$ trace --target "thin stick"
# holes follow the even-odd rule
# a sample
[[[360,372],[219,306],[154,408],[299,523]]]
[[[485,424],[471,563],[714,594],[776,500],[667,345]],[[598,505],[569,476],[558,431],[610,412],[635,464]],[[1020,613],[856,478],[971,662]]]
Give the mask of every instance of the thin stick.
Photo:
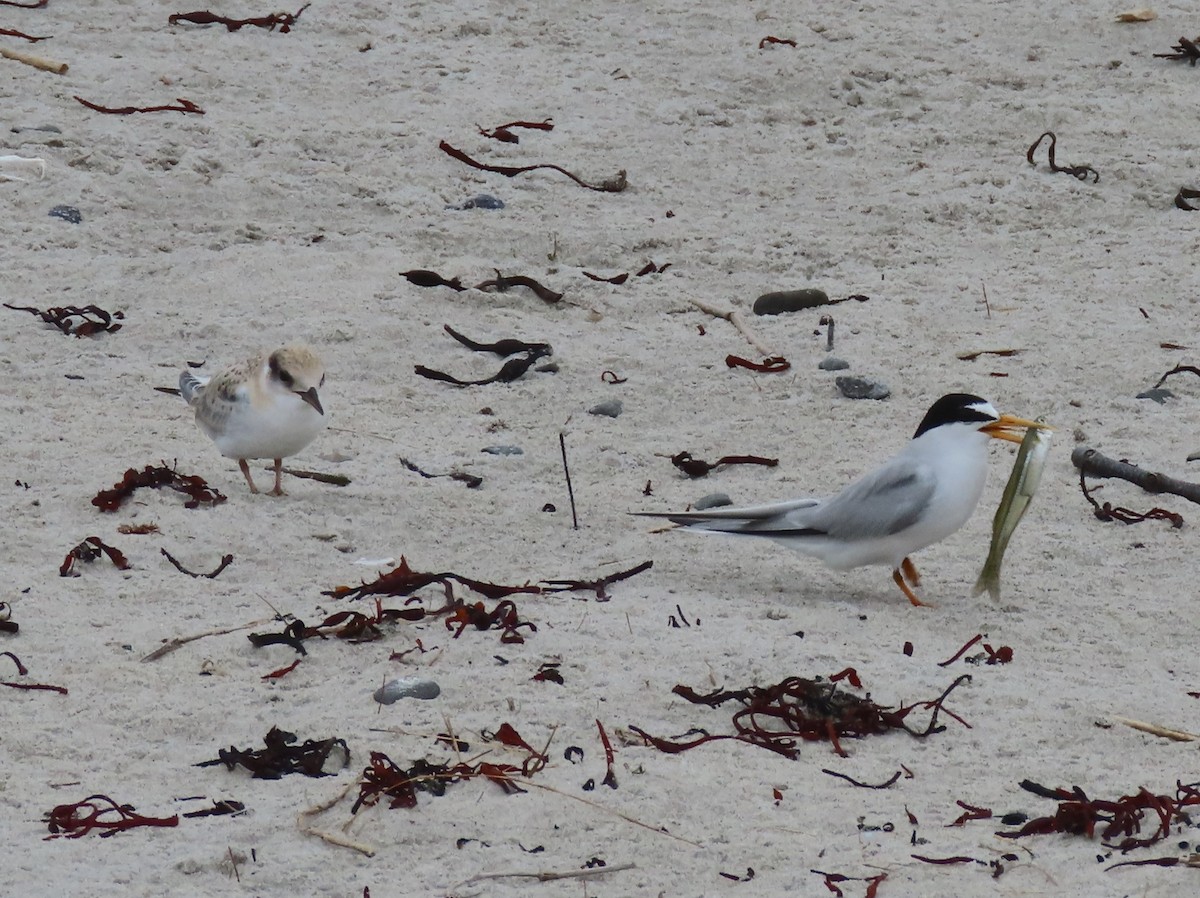
[[[575,502],[565,446],[565,437],[564,433],[560,431],[559,439],[560,443],[560,447],[572,513],[573,529],[578,530],[579,528]]]
[[[363,854],[368,857],[373,857],[376,853],[373,847],[340,835],[317,829],[309,824],[309,818],[315,817],[328,810],[341,801],[355,788],[361,784],[362,780],[361,776],[351,782],[339,793],[331,799],[309,808],[298,815],[297,822],[298,827],[302,833],[314,836],[334,845],[351,849]]]
[[[68,64],[47,59],[22,52],[0,47],[0,56],[20,62],[38,69],[58,74],[65,74],[69,68]]]
[[[986,290],[986,284],[981,281],[984,303],[985,303],[986,317],[990,320],[991,314],[990,305]]]
[[[144,663],[156,660],[191,642],[211,636],[223,635],[240,631],[272,622],[276,618],[269,618],[255,621],[236,627],[216,629],[185,637],[176,637],[167,641],[157,649],[140,659]]]
[[[621,872],[637,868],[635,863],[626,863],[614,866],[562,872],[551,871],[531,872],[483,873],[464,881],[458,885],[465,885],[484,880],[511,878],[528,878],[543,882],[567,879],[590,879],[610,873]]]
[[[739,312],[735,310],[724,311],[694,298],[689,301],[698,309],[715,317],[729,321],[765,359],[777,355],[760,340],[748,326]]]
[[[1176,741],[1193,741],[1200,740],[1200,736],[1188,732],[1161,727],[1157,725],[1118,716],[1112,718],[1117,722],[1137,730]]]
[[[1082,472],[1094,478],[1120,478],[1132,483],[1151,493],[1170,493],[1200,504],[1200,485],[1176,479],[1164,474],[1147,471],[1133,464],[1108,458],[1095,449],[1084,447],[1077,447],[1071,454],[1072,463]]]

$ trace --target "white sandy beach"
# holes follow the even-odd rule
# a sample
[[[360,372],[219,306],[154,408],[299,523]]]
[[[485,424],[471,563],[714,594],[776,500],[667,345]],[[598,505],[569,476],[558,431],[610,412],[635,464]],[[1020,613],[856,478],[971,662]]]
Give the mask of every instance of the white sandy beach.
[[[1159,844],[1122,855],[1081,834],[999,839],[997,818],[947,828],[969,806],[1049,816],[1056,804],[1018,788],[1022,779],[1111,799],[1199,780],[1196,747],[1121,726],[1118,716],[1199,732],[1194,505],[1111,480],[1097,500],[1182,513],[1186,524],[1098,522],[1068,456],[1077,444],[1194,481],[1200,378],[1172,377],[1166,404],[1133,398],[1176,364],[1195,364],[1197,216],[1172,206],[1176,190],[1197,184],[1195,117],[1200,71],[1153,55],[1200,30],[1191,4],[1159,4],[1155,22],[1116,24],[1117,4],[936,2],[912,11],[882,4],[578,3],[314,2],[287,32],[167,23],[169,14],[207,8],[231,16],[265,15],[266,8],[51,2],[40,11],[0,6],[0,26],[53,39],[0,45],[70,64],[62,76],[0,58],[0,153],[45,159],[44,179],[1,183],[3,301],[38,308],[92,304],[125,314],[120,331],[74,339],[22,312],[0,309],[3,595],[21,632],[0,639],[30,670],[23,678],[0,656],[0,679],[60,685],[69,692],[0,690],[0,894],[26,896],[562,896],[831,895],[821,870],[850,898],[1180,895],[1196,888],[1189,866],[1105,869],[1116,861],[1189,855],[1200,834],[1184,825]],[[679,510],[717,490],[744,504],[831,492],[900,449],[934,398],[963,390],[1059,428],[1038,497],[1007,552],[1002,603],[971,595],[1014,451],[997,443],[984,499],[966,528],[917,556],[931,608],[911,608],[882,567],[837,572],[773,546],[663,532],[627,512]],[[346,488],[289,478],[284,499],[251,494],[168,388],[188,361],[218,367],[295,339],[312,343],[325,359],[330,428],[288,465],[350,477]],[[652,569],[610,587],[606,603],[586,593],[513,596],[527,641],[504,645],[497,630],[450,633],[441,619],[387,626],[379,642],[310,639],[295,671],[264,681],[298,656],[289,646],[253,647],[245,633],[282,631],[272,609],[312,624],[339,610],[375,611],[320,593],[374,578],[404,555],[413,567],[506,584],[601,577],[652,559]],[[796,760],[732,741],[666,755],[632,734],[729,733],[732,708],[696,707],[671,694],[828,676],[851,666],[884,707],[933,699],[964,672],[942,732],[921,740],[899,732],[801,746]],[[453,784],[409,809],[331,807],[314,825],[375,851],[373,857],[301,832],[297,815],[351,787],[375,750],[400,764],[456,759],[435,737],[449,728],[492,762],[520,764],[523,753],[482,740],[506,722],[550,758],[527,794],[508,795],[484,778]],[[197,764],[230,747],[257,748],[272,725],[309,739],[344,738],[352,760],[336,777],[264,780]],[[247,813],[46,842],[48,811],[97,793],[157,818],[236,799]],[[502,363],[453,342],[445,324],[475,339],[550,342],[558,371],[467,389],[415,376],[416,364],[482,380]],[[177,493],[143,490],[113,515],[90,504],[125,473],[162,461],[203,478],[229,501],[189,511]],[[503,293],[416,287],[398,274],[413,268],[476,284],[500,273],[532,277],[564,296],[550,305],[520,286]],[[834,354],[892,389],[885,402],[845,400],[826,371],[824,314],[836,319]],[[782,375],[726,368],[725,356],[763,357],[730,323],[699,311],[691,301],[742,311],[761,341],[792,364]],[[806,286],[870,299],[766,318],[749,313],[758,294]],[[592,182],[628,172],[624,192],[590,192],[550,169],[509,177],[473,169],[437,149],[441,140],[490,165],[557,164]],[[685,450],[708,460],[745,453],[779,459],[778,467],[730,466],[690,481],[667,458]],[[60,578],[63,555],[89,535],[121,549],[133,567],[123,573],[102,559]],[[1058,133],[1058,163],[1094,166],[1098,184],[1027,164],[1025,150],[1046,129]],[[377,706],[371,692],[396,675],[435,679],[440,697]],[[939,665],[974,635],[1013,651],[1012,663]],[[102,115],[72,97],[112,107],[195,102],[206,114]],[[517,145],[488,139],[476,128],[551,118],[553,131],[520,130]],[[585,879],[477,878],[492,874],[577,872],[595,858],[617,870]],[[143,664],[165,640],[260,621],[258,627],[197,640]],[[189,579],[169,565],[162,548],[198,572],[235,557],[217,579]],[[564,433],[580,523],[573,530],[558,441]],[[613,741],[617,789],[607,788],[597,720]],[[480,488],[409,472],[402,457],[428,471],[480,475]],[[481,193],[504,201],[500,210],[448,208]],[[872,784],[909,770],[887,790],[858,789],[823,768]],[[559,661],[563,684],[530,680],[544,663]],[[610,398],[624,402],[617,419],[587,413]],[[962,361],[957,354],[998,348],[1021,353]],[[79,209],[78,225],[47,214],[60,203]],[[144,522],[161,532],[126,536],[117,527]],[[522,456],[484,455],[494,445],[520,446]],[[912,855],[983,862],[933,866]],[[584,273],[632,276],[618,287]]]

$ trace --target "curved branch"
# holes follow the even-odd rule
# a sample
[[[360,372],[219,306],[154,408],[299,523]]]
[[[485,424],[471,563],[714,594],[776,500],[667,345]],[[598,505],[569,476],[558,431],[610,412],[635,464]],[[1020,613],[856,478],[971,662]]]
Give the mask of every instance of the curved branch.
[[[1151,493],[1172,493],[1200,505],[1200,485],[1180,480],[1161,473],[1151,472],[1130,463],[1109,458],[1097,450],[1086,447],[1078,447],[1071,454],[1072,463],[1083,473],[1095,478],[1120,478],[1132,483]]]

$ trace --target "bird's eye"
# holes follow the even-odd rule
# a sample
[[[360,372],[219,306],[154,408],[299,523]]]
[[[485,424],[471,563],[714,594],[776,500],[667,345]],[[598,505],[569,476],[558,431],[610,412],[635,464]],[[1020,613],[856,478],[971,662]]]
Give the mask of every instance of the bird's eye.
[[[293,385],[294,379],[292,375],[285,370],[280,369],[278,373],[278,377],[281,383],[289,387]]]

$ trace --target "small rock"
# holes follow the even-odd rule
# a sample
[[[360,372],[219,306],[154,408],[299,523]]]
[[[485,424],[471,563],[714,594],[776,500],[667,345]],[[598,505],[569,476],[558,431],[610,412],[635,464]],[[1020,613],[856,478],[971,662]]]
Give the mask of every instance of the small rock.
[[[847,376],[838,376],[836,380],[836,385],[844,396],[850,399],[867,399],[882,400],[890,396],[890,390],[883,382],[872,381],[857,377]]]
[[[64,205],[56,205],[49,212],[50,217],[56,217],[73,224],[81,224],[82,218],[80,210],[72,206]]]
[[[51,124],[37,125],[15,126],[11,129],[13,133],[20,133],[28,131],[35,131],[58,134],[62,133],[60,128]]]
[[[501,200],[493,196],[486,194],[481,194],[466,200],[460,204],[456,205],[449,205],[445,207],[448,210],[454,210],[458,211],[478,208],[488,210],[497,210],[505,208],[505,203]]]
[[[410,677],[390,680],[373,692],[373,699],[380,704],[392,704],[402,698],[408,697],[427,700],[436,698],[440,693],[440,686],[434,681]]]
[[[1168,398],[1174,398],[1175,394],[1167,388],[1152,388],[1137,394],[1135,398],[1142,399],[1150,399],[1160,404],[1164,404]]]
[[[845,360],[832,356],[828,356],[818,363],[819,369],[829,371],[845,370],[849,368],[850,364]]]
[[[481,451],[488,454],[503,456],[511,456],[522,455],[524,450],[519,447],[508,445],[497,445],[493,446],[484,447]]]
[[[733,504],[729,494],[722,492],[716,492],[704,496],[696,500],[692,505],[693,510],[700,511],[718,507],[729,506]]]
[[[817,289],[808,288],[804,289],[765,293],[756,299],[752,307],[753,312],[757,315],[774,315],[818,307],[830,303],[828,295],[824,291]]]
[[[623,402],[618,399],[614,399],[601,402],[589,409],[589,414],[614,418],[619,417],[623,411]]]

